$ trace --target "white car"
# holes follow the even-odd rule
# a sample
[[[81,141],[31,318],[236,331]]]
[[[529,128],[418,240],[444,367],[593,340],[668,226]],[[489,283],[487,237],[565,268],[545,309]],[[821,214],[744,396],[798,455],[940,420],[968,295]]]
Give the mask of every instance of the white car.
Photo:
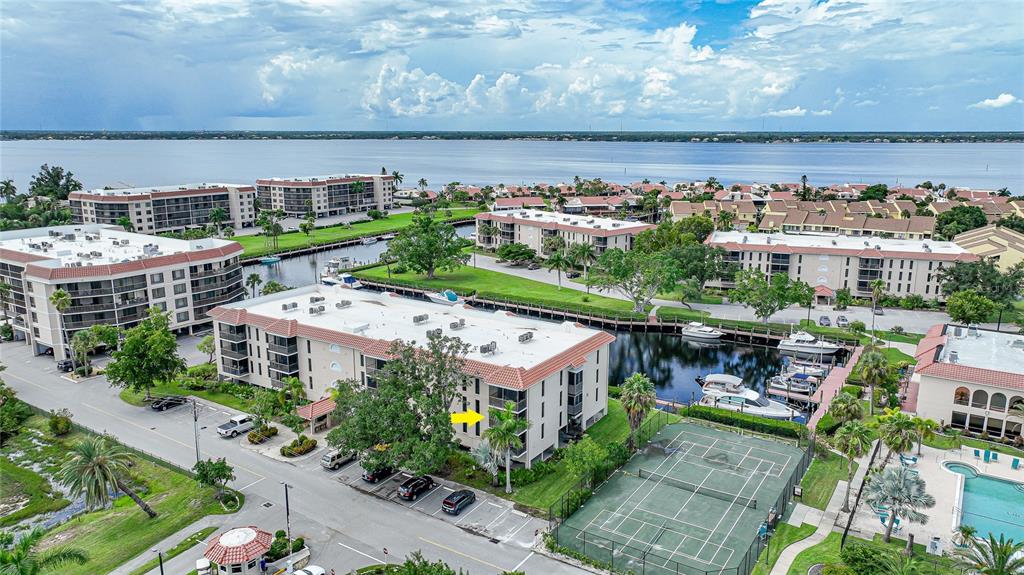
[[[313,565],[309,565],[302,569],[297,570],[293,572],[293,575],[326,575],[326,570],[318,566]]]
[[[226,423],[218,426],[217,433],[223,437],[234,437],[240,434],[248,431],[254,428],[254,418],[250,415],[243,414],[234,416]]]

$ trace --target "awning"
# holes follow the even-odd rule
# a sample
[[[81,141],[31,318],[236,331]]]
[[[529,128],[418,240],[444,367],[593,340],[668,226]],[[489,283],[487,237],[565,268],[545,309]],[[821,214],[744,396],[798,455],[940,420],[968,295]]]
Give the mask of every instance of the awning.
[[[827,286],[819,284],[814,289],[815,296],[835,297],[835,291]]]
[[[333,411],[336,405],[333,399],[328,397],[306,405],[300,406],[296,408],[296,413],[306,421],[314,420]]]

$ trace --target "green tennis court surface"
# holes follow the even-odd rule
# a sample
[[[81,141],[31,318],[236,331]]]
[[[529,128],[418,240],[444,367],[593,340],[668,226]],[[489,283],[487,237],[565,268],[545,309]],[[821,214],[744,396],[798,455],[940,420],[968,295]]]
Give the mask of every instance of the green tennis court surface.
[[[772,511],[781,511],[809,462],[810,455],[794,445],[746,436],[689,423],[667,425],[616,473],[578,510],[557,528],[558,543],[623,571],[659,574],[663,573],[745,575],[753,568],[759,550],[758,529]]]

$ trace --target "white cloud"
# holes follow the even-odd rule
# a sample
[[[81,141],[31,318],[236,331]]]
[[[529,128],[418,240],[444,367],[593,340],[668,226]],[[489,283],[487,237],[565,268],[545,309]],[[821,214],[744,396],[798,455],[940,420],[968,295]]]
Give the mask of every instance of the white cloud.
[[[823,110],[812,111],[811,114],[815,116],[831,116],[833,112],[831,111],[833,110],[825,109],[821,109]]]
[[[985,99],[976,103],[969,105],[968,108],[993,109],[1002,108],[1009,105],[1022,102],[1020,101],[1022,100],[1009,93],[1002,93],[995,98]]]
[[[801,117],[806,115],[807,110],[799,106],[794,106],[796,107],[780,110],[772,110],[764,113],[763,116],[776,117]]]
[[[431,115],[449,115],[457,111],[461,104],[465,104],[465,91],[457,84],[435,73],[427,73],[419,67],[409,71],[386,63],[381,67],[376,80],[365,90],[362,101],[362,107],[373,116],[416,117]]]
[[[642,94],[643,98],[660,98],[672,96],[677,92],[671,87],[671,82],[675,79],[674,75],[668,72],[660,70],[654,66],[645,70],[643,83]]]
[[[854,107],[870,107],[879,105],[880,101],[869,99],[864,99],[866,100],[861,100],[854,103]]]

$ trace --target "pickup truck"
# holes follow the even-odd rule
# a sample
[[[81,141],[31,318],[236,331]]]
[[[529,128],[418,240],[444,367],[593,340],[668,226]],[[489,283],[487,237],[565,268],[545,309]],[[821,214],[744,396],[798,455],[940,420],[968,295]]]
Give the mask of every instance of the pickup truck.
[[[223,437],[235,437],[240,434],[249,431],[254,428],[254,420],[252,415],[235,415],[226,423],[218,426],[217,433]]]

